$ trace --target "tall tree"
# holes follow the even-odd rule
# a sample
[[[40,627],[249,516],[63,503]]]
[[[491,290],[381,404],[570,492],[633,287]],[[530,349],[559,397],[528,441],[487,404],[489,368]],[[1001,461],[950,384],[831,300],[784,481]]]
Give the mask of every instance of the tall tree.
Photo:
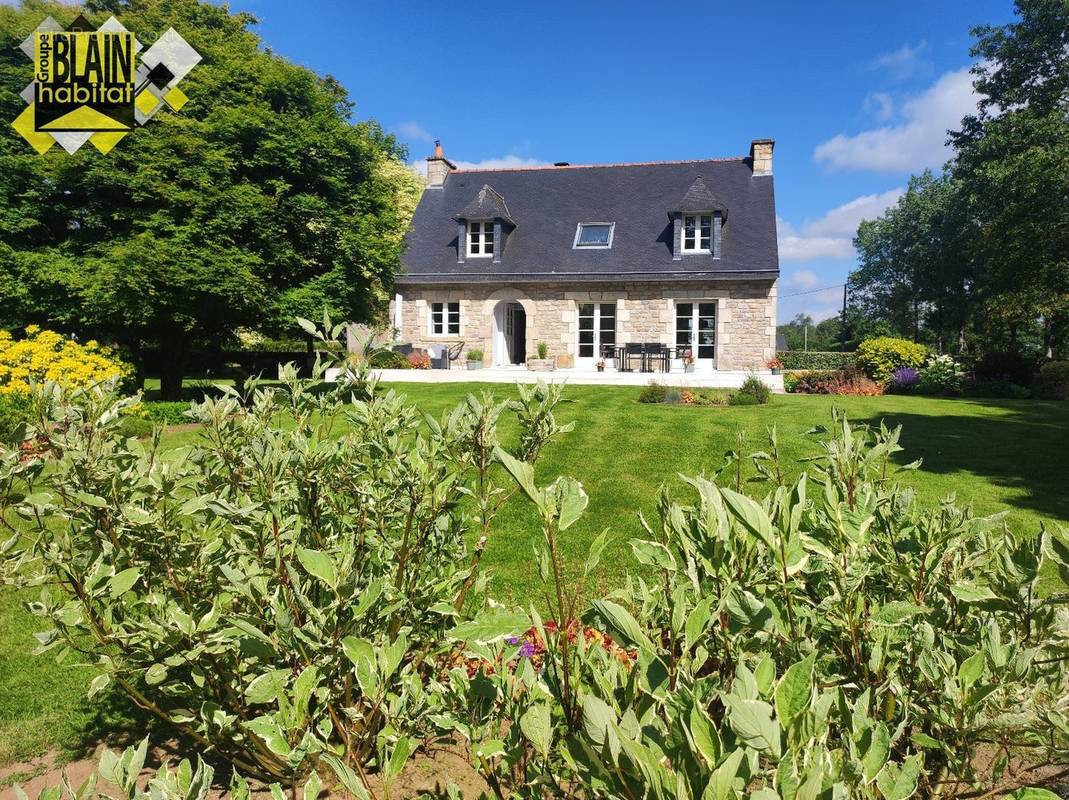
[[[854,307],[870,320],[883,322],[896,334],[947,346],[952,339],[962,343],[969,310],[968,302],[972,283],[968,259],[961,245],[962,216],[957,184],[950,175],[935,177],[928,171],[910,180],[907,190],[897,202],[877,219],[861,222],[854,244],[858,252],[859,266],[848,278],[849,293]]]
[[[985,266],[978,276],[978,289],[990,317],[1003,320],[1013,331],[1040,323],[1044,354],[1054,357],[1056,341],[1069,338],[1069,0],[1020,0],[1014,5],[1018,19],[1004,26],[982,26],[972,30],[977,39],[971,53],[980,59],[973,70],[981,98],[977,114],[967,117],[952,138],[958,152],[955,172],[963,186],[974,231],[970,244],[974,258]]]
[[[242,327],[272,333],[290,329],[295,315],[319,318],[325,309],[337,317],[366,321],[382,311],[399,261],[400,235],[407,223],[397,170],[406,154],[375,122],[352,122],[353,104],[341,84],[273,55],[253,31],[254,17],[195,0],[90,0],[85,13],[97,25],[113,13],[146,44],[173,26],[204,58],[181,83],[190,100],[179,113],[163,112],[104,156],[87,144],[71,157],[57,147],[40,157],[15,135],[0,138],[0,320],[9,326],[37,322],[107,339],[126,347],[135,359],[147,347],[161,351],[163,395],[176,396],[192,347],[229,341]],[[66,5],[27,0],[19,10],[0,4],[0,117],[11,120],[23,109],[17,93],[31,78],[32,66],[16,46],[48,15],[67,23],[77,12]]]

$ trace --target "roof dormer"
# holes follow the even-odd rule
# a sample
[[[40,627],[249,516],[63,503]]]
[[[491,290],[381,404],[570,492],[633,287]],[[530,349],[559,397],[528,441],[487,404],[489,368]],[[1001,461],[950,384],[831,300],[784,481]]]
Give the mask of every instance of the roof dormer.
[[[673,225],[673,260],[682,260],[684,255],[703,256],[711,255],[715,260],[721,257],[722,226],[727,217],[727,206],[710,191],[701,176],[697,176],[682,198],[670,212]]]
[[[474,197],[454,218],[457,222],[457,263],[464,263],[469,258],[492,258],[493,263],[501,263],[506,237],[516,225],[509,212],[504,198],[488,184],[484,184]]]

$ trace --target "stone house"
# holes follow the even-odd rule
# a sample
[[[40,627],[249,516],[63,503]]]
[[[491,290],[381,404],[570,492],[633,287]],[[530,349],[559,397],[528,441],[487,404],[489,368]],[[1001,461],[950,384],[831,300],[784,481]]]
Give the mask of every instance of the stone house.
[[[561,367],[592,368],[601,357],[609,361],[626,343],[660,343],[671,350],[672,369],[680,369],[686,352],[695,359],[696,370],[763,370],[776,351],[776,288],[779,272],[772,167],[773,140],[753,140],[748,157],[668,162],[582,165],[480,170],[456,169],[436,141],[434,154],[427,158],[428,180],[413,219],[390,313],[400,340],[421,348],[440,349],[442,345],[482,350],[489,366],[524,364],[542,341]]]

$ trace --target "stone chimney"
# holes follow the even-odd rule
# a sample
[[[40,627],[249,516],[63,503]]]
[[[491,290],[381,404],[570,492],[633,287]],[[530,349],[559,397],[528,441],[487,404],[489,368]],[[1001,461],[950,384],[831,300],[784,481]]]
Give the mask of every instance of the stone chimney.
[[[441,144],[439,140],[435,140],[435,147],[434,154],[426,158],[427,164],[427,187],[441,187],[444,183],[448,174],[452,171],[456,169],[455,165],[445,157]]]
[[[753,176],[772,175],[772,156],[774,145],[774,139],[756,139],[751,142],[750,155],[752,164]]]

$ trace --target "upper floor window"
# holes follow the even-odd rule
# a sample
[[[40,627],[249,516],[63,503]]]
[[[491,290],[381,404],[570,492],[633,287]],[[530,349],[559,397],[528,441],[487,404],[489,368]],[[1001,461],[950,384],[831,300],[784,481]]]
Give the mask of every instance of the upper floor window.
[[[712,235],[713,219],[712,215],[686,214],[683,216],[682,245],[681,249],[683,253],[710,253],[712,249]]]
[[[468,247],[467,254],[471,257],[477,257],[492,256],[494,252],[494,223],[490,221],[470,221],[468,225]]]
[[[594,248],[606,249],[611,248],[614,229],[614,223],[579,223],[573,248]]]
[[[460,302],[434,302],[430,304],[430,335],[460,335]]]

